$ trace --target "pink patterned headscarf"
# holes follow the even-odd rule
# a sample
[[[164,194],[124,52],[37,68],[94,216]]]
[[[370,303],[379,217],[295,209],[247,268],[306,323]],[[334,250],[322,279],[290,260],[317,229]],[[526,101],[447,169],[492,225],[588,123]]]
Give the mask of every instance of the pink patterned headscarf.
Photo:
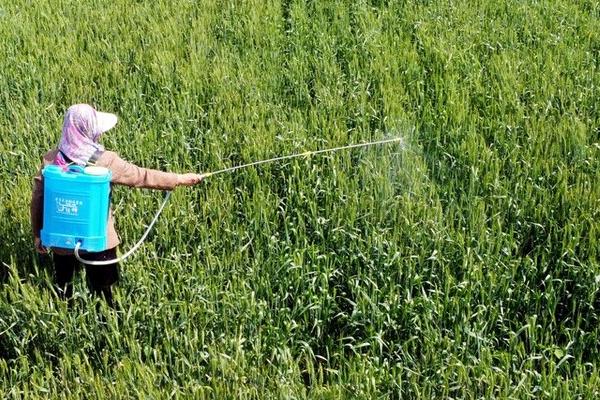
[[[96,111],[93,107],[87,104],[78,104],[70,106],[65,115],[63,125],[61,138],[58,146],[59,152],[55,160],[55,164],[61,166],[65,166],[72,162],[84,166],[97,151],[103,151],[104,147],[98,143],[100,136],[105,132],[113,127],[117,122],[117,116],[113,114],[100,112]]]

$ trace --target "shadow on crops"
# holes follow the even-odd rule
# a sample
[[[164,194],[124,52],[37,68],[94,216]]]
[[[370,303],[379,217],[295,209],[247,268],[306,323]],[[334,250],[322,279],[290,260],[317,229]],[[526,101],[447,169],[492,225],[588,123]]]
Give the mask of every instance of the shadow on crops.
[[[35,276],[37,271],[46,269],[50,267],[49,258],[45,256],[40,258],[33,248],[33,239],[30,232],[31,228],[29,222],[22,222],[9,207],[3,210],[4,212],[0,215],[0,219],[4,222],[0,227],[0,236],[2,239],[0,242],[0,283],[6,283],[9,276],[9,268],[13,270],[19,277],[24,278]]]
[[[112,312],[103,310],[99,302],[91,302],[90,299],[79,297],[70,302],[68,308],[52,306],[48,302],[59,302],[50,291],[40,300],[27,297],[39,295],[21,286],[14,285],[0,294],[0,359],[7,361],[8,366],[36,365],[41,368],[50,367],[55,373],[60,374],[61,362],[62,358],[71,358],[75,354],[79,354],[96,370],[108,369],[118,361],[118,353],[114,354],[109,347],[113,333],[107,323],[107,313]]]

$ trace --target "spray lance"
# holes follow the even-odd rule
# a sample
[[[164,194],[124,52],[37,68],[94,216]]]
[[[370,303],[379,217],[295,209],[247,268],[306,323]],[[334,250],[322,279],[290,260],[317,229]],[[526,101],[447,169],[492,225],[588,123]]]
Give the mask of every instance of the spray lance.
[[[106,245],[106,230],[109,208],[109,198],[111,174],[108,169],[97,167],[84,167],[69,168],[66,172],[55,166],[48,166],[42,172],[46,182],[44,189],[44,198],[51,201],[44,201],[44,227],[41,233],[42,243],[48,247],[59,247],[73,249],[76,260],[89,265],[107,265],[123,261],[131,255],[142,245],[161,214],[172,193],[167,191],[158,211],[139,240],[129,251],[114,260],[97,261],[87,260],[81,257],[79,250],[94,251],[104,250]],[[272,158],[235,166],[201,174],[206,178],[264,164],[320,154],[393,143],[403,141],[402,137],[381,140],[311,151]]]

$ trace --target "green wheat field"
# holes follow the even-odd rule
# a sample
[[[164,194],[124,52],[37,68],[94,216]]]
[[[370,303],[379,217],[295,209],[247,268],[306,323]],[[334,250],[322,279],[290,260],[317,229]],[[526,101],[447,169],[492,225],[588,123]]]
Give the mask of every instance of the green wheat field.
[[[491,1],[333,1],[261,0],[247,1],[1,0],[0,13],[0,398],[193,398],[234,399],[599,398],[600,389],[600,5],[594,0]],[[178,172],[207,172],[266,158],[401,136],[400,143],[305,157],[210,177],[197,187],[177,189],[145,245],[121,267],[121,279],[115,293],[118,311],[112,311],[88,293],[83,270],[76,278],[74,305],[69,308],[52,293],[52,265],[34,252],[29,216],[32,181],[43,154],[58,143],[64,111],[72,104],[83,102],[119,115],[121,121],[101,140],[105,146],[138,165]],[[112,200],[123,253],[139,239],[163,198],[159,191],[114,187]]]

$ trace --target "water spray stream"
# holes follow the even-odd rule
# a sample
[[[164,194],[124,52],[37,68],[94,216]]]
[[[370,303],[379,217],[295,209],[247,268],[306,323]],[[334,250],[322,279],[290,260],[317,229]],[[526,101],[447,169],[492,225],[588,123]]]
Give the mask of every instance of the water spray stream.
[[[246,164],[231,167],[212,172],[209,172],[202,175],[205,177],[210,177],[219,174],[232,172],[236,170],[259,165],[269,163],[281,161],[301,157],[305,157],[324,153],[340,151],[341,150],[351,149],[379,145],[394,142],[402,141],[403,137],[394,138],[364,143],[355,144],[319,150],[287,155],[264,160],[257,161]]]
[[[277,162],[302,157],[306,157],[326,153],[358,148],[387,144],[397,142],[402,142],[403,137],[397,137],[393,138],[363,143],[353,144],[331,148],[304,152],[300,153],[276,157],[235,166],[215,171],[202,174],[203,178],[205,178],[220,174],[229,173],[242,169],[269,163]],[[81,242],[76,243],[74,253],[77,260],[85,264],[101,266],[121,262],[135,252],[141,245],[158,219],[170,196],[171,192],[167,191],[165,197],[153,219],[140,239],[127,253],[113,260],[97,261],[87,260],[80,258],[79,250]]]

